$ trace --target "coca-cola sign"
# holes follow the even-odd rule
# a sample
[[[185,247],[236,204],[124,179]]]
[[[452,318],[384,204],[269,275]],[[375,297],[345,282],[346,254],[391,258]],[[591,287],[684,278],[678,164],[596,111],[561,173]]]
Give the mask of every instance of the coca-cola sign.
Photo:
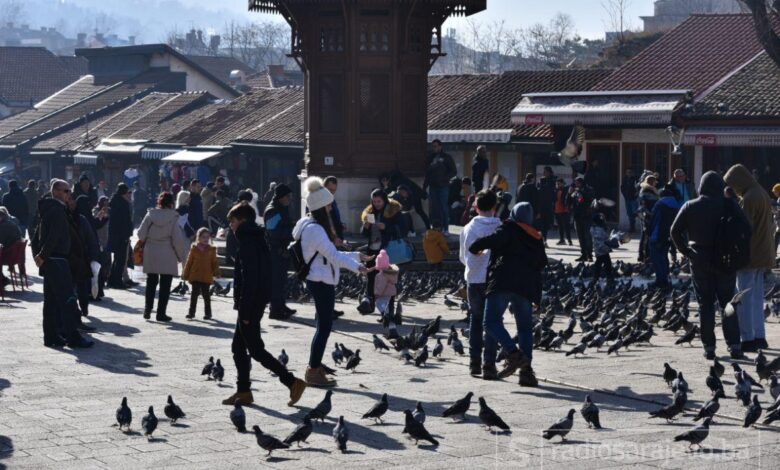
[[[717,145],[718,139],[716,135],[697,135],[695,139],[695,145],[702,146],[713,146]]]
[[[544,119],[544,115],[540,114],[530,114],[525,116],[525,125],[540,125],[544,124],[545,120]]]

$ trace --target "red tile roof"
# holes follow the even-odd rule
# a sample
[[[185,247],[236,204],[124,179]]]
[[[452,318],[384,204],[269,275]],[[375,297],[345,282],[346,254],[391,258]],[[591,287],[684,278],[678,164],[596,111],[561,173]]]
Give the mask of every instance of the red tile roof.
[[[597,85],[593,90],[635,90],[684,89],[693,91],[694,97],[705,91],[731,72],[757,55],[763,49],[757,40],[750,15],[734,14],[696,14],[669,32]]]
[[[85,60],[78,61],[74,58],[61,58],[44,48],[36,47],[0,47],[0,100],[8,102],[37,102],[51,95],[77,79],[86,71]]]

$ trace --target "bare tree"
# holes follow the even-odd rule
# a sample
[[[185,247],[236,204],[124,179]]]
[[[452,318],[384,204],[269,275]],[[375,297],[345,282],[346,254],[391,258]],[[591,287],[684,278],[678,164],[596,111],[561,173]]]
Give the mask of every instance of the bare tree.
[[[569,14],[559,13],[546,25],[538,23],[524,30],[526,52],[528,56],[545,62],[551,65],[562,66],[568,64],[573,59],[572,44],[581,40],[575,33],[574,20]]]
[[[780,0],[741,0],[751,12],[757,36],[759,40],[770,57],[780,66],[780,36],[773,26],[774,25],[780,23]]]
[[[0,5],[0,24],[13,23],[19,23],[25,20],[26,14],[23,1],[18,0],[4,0]]]
[[[602,7],[608,15],[608,22],[607,26],[610,31],[617,33],[618,40],[621,44],[625,42],[626,38],[626,32],[632,28],[628,13],[629,6],[630,7],[633,0],[602,0]]]

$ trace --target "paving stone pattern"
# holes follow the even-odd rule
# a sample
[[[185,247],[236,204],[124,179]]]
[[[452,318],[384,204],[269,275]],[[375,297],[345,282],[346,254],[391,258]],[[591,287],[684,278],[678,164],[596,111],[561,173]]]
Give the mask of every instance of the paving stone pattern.
[[[608,357],[605,352],[590,352],[581,358],[566,358],[562,352],[535,352],[534,363],[541,382],[539,389],[520,388],[515,377],[499,382],[486,382],[467,375],[467,360],[446,347],[443,360],[430,360],[424,369],[403,363],[395,353],[374,353],[370,334],[381,332],[375,316],[358,316],[353,304],[337,305],[348,313],[336,322],[326,355],[326,364],[333,366],[329,353],[335,340],[361,352],[363,360],[355,373],[339,370],[332,411],[325,424],[317,424],[307,446],[276,452],[267,460],[251,434],[236,433],[228,418],[230,408],[219,403],[234,391],[235,374],[230,347],[235,319],[231,299],[215,298],[213,321],[186,321],[187,300],[175,296],[168,313],[174,320],[169,325],[142,320],[143,288],[123,292],[109,291],[106,300],[92,306],[89,322],[98,329],[93,350],[45,349],[41,337],[41,280],[34,275],[31,292],[10,294],[6,303],[0,303],[0,468],[129,468],[349,468],[545,468],[714,468],[778,468],[780,453],[778,428],[742,429],[743,408],[734,400],[730,367],[724,376],[727,396],[701,452],[692,452],[672,438],[691,427],[692,412],[671,424],[648,418],[648,411],[670,401],[671,394],[661,377],[663,361],[684,372],[692,388],[688,407],[696,408],[710,396],[704,382],[708,368],[700,347],[674,346],[675,335],[663,331],[652,343]],[[286,407],[287,393],[278,381],[257,364],[253,370],[255,405],[246,408],[248,427],[257,424],[266,432],[283,439],[325,392],[309,388],[296,408]],[[302,377],[314,328],[313,304],[293,305],[301,311],[293,321],[262,321],[264,341],[275,355],[286,348],[293,372]],[[426,427],[441,442],[438,447],[415,445],[403,435],[403,409],[411,408],[421,400],[428,416]],[[438,297],[423,305],[405,304],[408,324],[421,324],[442,314],[442,331],[464,315],[457,309],[448,309]],[[512,427],[512,434],[490,434],[477,419],[479,395]],[[569,407],[577,410],[573,429],[566,444],[542,440],[541,431],[566,414]],[[439,417],[445,408],[469,391],[476,393],[465,423]],[[578,411],[587,392],[601,408],[602,431],[588,429]],[[227,379],[221,384],[204,380],[199,371],[210,354],[223,360]],[[359,419],[383,393],[388,393],[390,408],[383,425]],[[339,415],[346,417],[351,438],[347,454],[338,453],[331,434]],[[125,395],[134,414],[131,433],[122,433],[115,425],[114,412]],[[151,442],[140,434],[140,421],[148,406],[153,404],[161,423]],[[169,393],[188,415],[175,426],[164,417],[163,408]],[[780,324],[772,318],[768,326],[769,345],[780,348]],[[550,248],[551,257],[571,260],[578,254],[576,248]],[[633,259],[634,243],[615,253],[615,259]],[[758,393],[764,407],[772,402],[768,393]],[[766,352],[770,359],[778,354],[778,348]],[[719,338],[720,356],[727,354]],[[754,372],[752,363],[742,365]]]

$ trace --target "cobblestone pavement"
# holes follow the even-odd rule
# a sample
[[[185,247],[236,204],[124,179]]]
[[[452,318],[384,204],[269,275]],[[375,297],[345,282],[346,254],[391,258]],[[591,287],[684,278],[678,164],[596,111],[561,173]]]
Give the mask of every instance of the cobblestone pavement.
[[[692,412],[672,423],[648,419],[647,412],[670,400],[670,392],[661,378],[663,361],[683,371],[692,387],[688,407],[697,408],[709,395],[704,383],[708,368],[699,348],[674,346],[675,336],[663,331],[650,346],[634,348],[617,356],[595,351],[576,359],[557,352],[536,352],[535,367],[542,383],[538,389],[521,388],[514,379],[488,383],[468,376],[466,359],[446,348],[443,361],[431,360],[425,369],[402,363],[395,354],[374,352],[370,334],[380,332],[374,316],[359,316],[352,305],[339,305],[348,313],[336,323],[325,360],[331,367],[330,350],[335,340],[362,352],[363,361],[354,374],[340,370],[331,415],[302,448],[277,452],[267,460],[251,434],[239,434],[233,429],[221,400],[234,391],[234,375],[230,346],[235,318],[229,299],[215,298],[214,321],[185,321],[186,301],[175,297],[168,313],[175,319],[169,324],[144,321],[140,313],[143,301],[141,288],[126,292],[108,291],[109,298],[92,307],[89,322],[98,329],[95,348],[81,351],[46,349],[41,340],[41,283],[34,277],[32,291],[10,295],[6,303],[0,303],[0,345],[0,468],[226,468],[374,468],[392,465],[397,468],[618,468],[778,468],[780,453],[778,428],[742,429],[744,410],[734,399],[730,372],[724,376],[728,396],[701,452],[692,452],[672,438],[691,427]],[[246,409],[249,426],[257,424],[267,433],[283,438],[324,395],[323,391],[309,388],[296,408],[286,407],[286,390],[258,365],[253,369],[255,405]],[[293,322],[263,321],[264,340],[274,355],[285,347],[294,373],[302,376],[313,331],[313,305],[294,305],[301,310]],[[416,446],[403,435],[403,410],[411,407],[420,400],[427,413],[426,427],[440,442],[439,447]],[[440,313],[444,330],[463,315],[435,299],[429,304],[405,306],[407,321],[420,324]],[[479,395],[512,426],[512,434],[491,434],[480,425],[477,414]],[[578,410],[567,444],[542,440],[540,431],[565,415],[570,407]],[[474,403],[463,424],[439,417],[443,409],[469,391],[475,392]],[[600,407],[603,430],[589,430],[579,414],[580,404],[588,392]],[[198,374],[209,355],[222,359],[227,371],[224,383],[207,382]],[[114,412],[124,395],[135,413],[131,434],[121,433],[114,424]],[[331,433],[339,414],[346,418],[352,435],[347,454],[337,452]],[[359,419],[383,393],[389,394],[390,408],[384,425]],[[162,418],[153,442],[139,434],[140,419],[151,404]],[[166,395],[171,394],[188,415],[176,426],[163,417]],[[768,326],[770,346],[780,347],[780,327],[774,318]],[[550,249],[551,257],[569,259],[577,254],[575,248]],[[635,249],[634,243],[614,256],[627,259]],[[769,393],[758,393],[764,407],[770,403]],[[778,349],[768,350],[769,359],[778,355]],[[753,373],[752,362],[742,364]]]

